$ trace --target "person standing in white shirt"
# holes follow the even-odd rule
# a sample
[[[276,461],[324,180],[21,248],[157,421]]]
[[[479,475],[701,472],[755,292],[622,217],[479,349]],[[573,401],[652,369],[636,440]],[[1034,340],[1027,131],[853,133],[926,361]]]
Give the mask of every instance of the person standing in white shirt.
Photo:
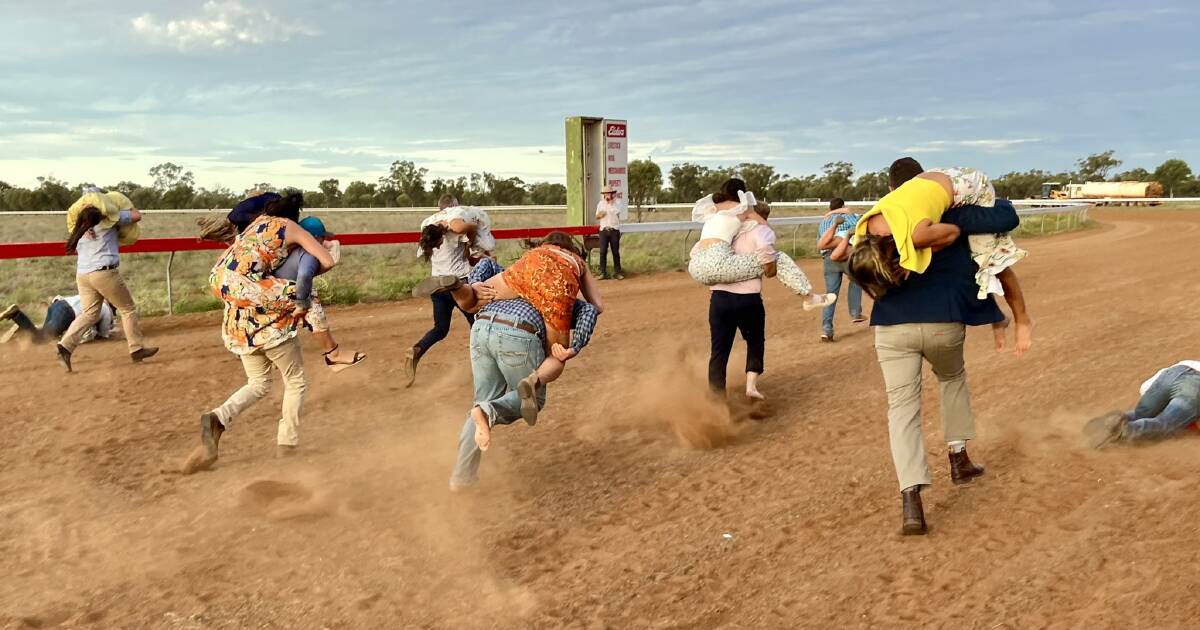
[[[1142,384],[1140,389],[1141,397],[1134,409],[1128,412],[1113,411],[1089,421],[1084,429],[1085,436],[1092,447],[1098,448],[1112,442],[1135,442],[1166,438],[1176,435],[1185,429],[1200,417],[1200,361],[1188,360],[1161,370]]]
[[[626,203],[612,186],[605,186],[602,190],[602,199],[597,206],[595,215],[600,229],[600,271],[603,279],[610,279],[607,269],[608,252],[611,246],[616,280],[623,279],[620,254],[621,223],[627,219],[628,212]]]

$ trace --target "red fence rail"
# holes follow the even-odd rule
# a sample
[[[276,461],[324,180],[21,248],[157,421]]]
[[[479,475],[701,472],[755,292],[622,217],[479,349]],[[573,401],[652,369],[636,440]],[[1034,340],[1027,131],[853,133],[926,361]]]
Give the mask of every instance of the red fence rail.
[[[170,237],[166,238],[145,238],[130,246],[120,248],[121,253],[170,253],[183,251],[224,250],[227,245],[188,237]],[[0,243],[0,259],[16,259],[66,256],[65,242],[34,242],[30,243]],[[420,236],[420,232],[375,232],[371,233],[351,233],[337,234],[336,239],[346,246],[417,243]],[[523,239],[543,237],[552,232],[559,231],[578,236],[598,234],[597,226],[573,226],[569,227],[547,227],[496,229],[491,232],[499,240]]]

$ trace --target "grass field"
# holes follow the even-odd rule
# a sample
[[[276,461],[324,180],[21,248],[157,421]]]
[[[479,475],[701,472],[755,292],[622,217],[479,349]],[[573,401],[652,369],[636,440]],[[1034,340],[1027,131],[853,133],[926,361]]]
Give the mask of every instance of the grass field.
[[[415,245],[349,247],[342,263],[335,271],[318,279],[317,286],[324,303],[337,304],[400,299],[408,295],[413,285],[428,274],[428,267],[416,258]],[[27,307],[30,314],[39,313],[53,296],[76,294],[73,257],[0,261],[0,308],[12,302]],[[626,274],[684,268],[687,252],[699,235],[678,233],[627,234],[622,237],[622,262]],[[219,302],[208,292],[207,275],[218,254],[214,251],[176,253],[172,265],[173,313],[184,313],[219,308]],[[122,272],[143,315],[168,313],[166,270],[170,254],[142,254],[122,257]],[[409,213],[331,213],[322,218],[333,233],[416,231],[423,216]],[[0,212],[0,240],[7,242],[55,241],[64,239],[63,218],[56,216],[6,216]],[[141,223],[144,238],[196,235],[195,215],[150,214]],[[779,248],[796,257],[817,256],[815,226],[778,228]],[[557,212],[505,212],[492,217],[496,228],[508,228],[562,225],[562,215]],[[1026,218],[1019,234],[1050,234],[1082,227],[1062,214]],[[687,210],[666,210],[642,215],[645,222],[685,220],[688,216]],[[522,251],[519,242],[502,241],[498,253],[502,265],[516,259]],[[805,212],[779,210],[772,217],[797,216]],[[637,220],[632,209],[631,220]]]

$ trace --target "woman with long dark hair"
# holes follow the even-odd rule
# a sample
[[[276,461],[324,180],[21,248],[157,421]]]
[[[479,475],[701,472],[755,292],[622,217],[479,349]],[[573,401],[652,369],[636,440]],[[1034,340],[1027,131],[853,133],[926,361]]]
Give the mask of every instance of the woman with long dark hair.
[[[100,320],[105,300],[119,311],[132,362],[136,363],[155,355],[159,348],[145,346],[138,313],[130,292],[119,270],[119,244],[132,244],[137,238],[137,223],[143,218],[127,197],[118,192],[103,193],[95,188],[86,193],[68,210],[67,221],[69,236],[66,246],[67,254],[77,254],[77,283],[83,312],[71,324],[56,347],[58,360],[68,372],[72,371],[72,355],[86,334]]]

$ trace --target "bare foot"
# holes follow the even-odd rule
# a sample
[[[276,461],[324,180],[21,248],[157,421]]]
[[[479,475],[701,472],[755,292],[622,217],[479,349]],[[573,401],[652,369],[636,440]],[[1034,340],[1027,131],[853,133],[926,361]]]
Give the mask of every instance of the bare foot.
[[[1011,325],[1007,318],[1002,321],[992,325],[994,340],[995,352],[1004,352],[1006,344],[1007,329]]]
[[[1025,321],[1016,323],[1015,328],[1016,346],[1015,355],[1021,356],[1032,347],[1032,335],[1033,323],[1030,319]]]
[[[747,385],[746,392],[746,396],[754,400],[765,400],[765,396],[755,387]]]
[[[486,414],[478,407],[474,407],[471,411],[471,415],[476,425],[475,438],[476,443],[481,451],[487,451],[490,446],[490,426]]]

